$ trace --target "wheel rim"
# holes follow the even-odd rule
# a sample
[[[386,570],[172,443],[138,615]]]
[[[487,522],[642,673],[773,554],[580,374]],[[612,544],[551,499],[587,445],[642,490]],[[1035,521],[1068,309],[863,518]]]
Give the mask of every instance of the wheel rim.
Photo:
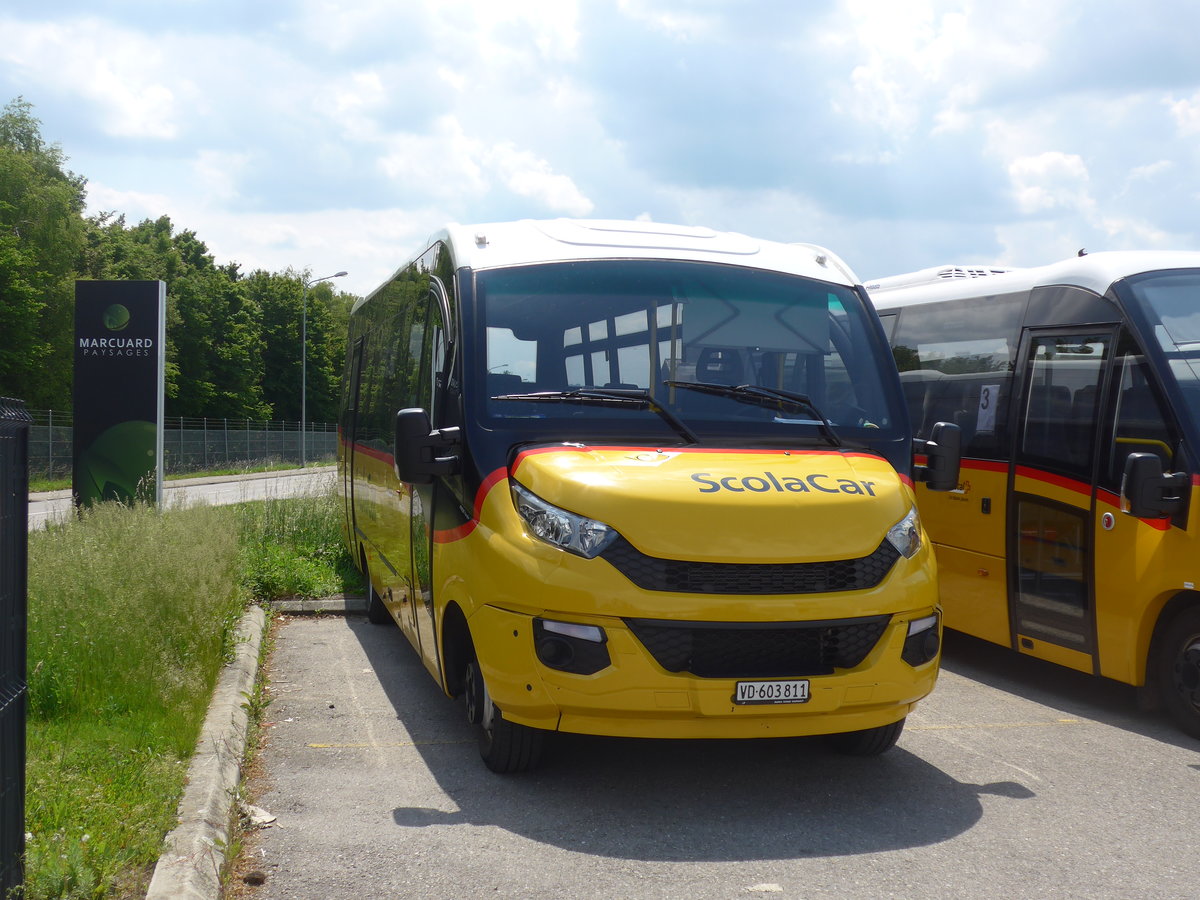
[[[469,722],[480,725],[489,736],[492,732],[495,713],[495,709],[483,679],[477,662],[473,660],[468,665],[466,675],[465,696],[467,717]]]
[[[1184,641],[1180,651],[1175,659],[1173,669],[1173,678],[1175,689],[1185,701],[1200,710],[1200,634],[1194,634]]]
[[[482,704],[481,689],[482,683],[476,662],[472,661],[467,666],[465,682],[465,692],[466,712],[468,720],[471,724],[480,724],[482,717]]]

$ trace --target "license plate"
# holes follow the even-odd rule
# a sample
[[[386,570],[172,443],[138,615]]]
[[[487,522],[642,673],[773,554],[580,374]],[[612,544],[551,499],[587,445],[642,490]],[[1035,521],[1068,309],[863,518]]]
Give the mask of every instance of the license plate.
[[[741,705],[801,703],[809,701],[809,680],[770,681],[742,681],[735,684],[733,703]]]

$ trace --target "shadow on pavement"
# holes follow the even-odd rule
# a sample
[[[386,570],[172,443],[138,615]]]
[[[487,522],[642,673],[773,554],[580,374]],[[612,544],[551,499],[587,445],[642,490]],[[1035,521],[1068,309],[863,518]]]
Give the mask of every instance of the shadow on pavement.
[[[371,625],[358,616],[345,619],[370,660],[398,717],[406,726],[431,773],[458,812],[407,806],[393,809],[394,823],[406,827],[458,824],[491,825],[533,840],[570,850],[632,860],[683,861],[741,861],[863,854],[921,846],[949,840],[971,828],[982,817],[981,794],[1020,800],[1035,796],[1026,786],[1013,782],[979,785],[961,783],[900,747],[877,759],[860,759],[840,756],[819,739],[770,739],[743,741],[681,741],[617,739],[555,734],[542,769],[522,776],[497,776],[485,770],[475,747],[475,729],[466,722],[462,705],[443,696],[397,628]]]
[[[1146,710],[1139,706],[1138,689],[1128,685],[1065,668],[958,632],[946,631],[942,662],[943,670],[990,686],[995,689],[1051,707],[1081,718],[1085,718],[1188,750],[1200,750],[1200,742],[1177,730],[1162,710]]]

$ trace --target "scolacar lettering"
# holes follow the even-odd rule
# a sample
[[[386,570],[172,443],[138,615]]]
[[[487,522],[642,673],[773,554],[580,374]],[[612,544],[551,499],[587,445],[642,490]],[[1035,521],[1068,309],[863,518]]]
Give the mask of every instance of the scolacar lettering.
[[[815,473],[803,477],[791,476],[778,476],[767,470],[760,475],[736,476],[716,476],[709,473],[694,473],[690,478],[701,485],[699,492],[708,493],[723,491],[760,493],[773,492],[808,493],[813,491],[822,493],[875,496],[873,481],[862,481],[846,478],[836,478],[827,474]]]

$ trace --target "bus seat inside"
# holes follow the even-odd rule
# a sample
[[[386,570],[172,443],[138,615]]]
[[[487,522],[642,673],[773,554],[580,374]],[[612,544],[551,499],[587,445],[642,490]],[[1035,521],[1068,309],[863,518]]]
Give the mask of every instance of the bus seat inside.
[[[740,384],[743,380],[743,363],[737,351],[729,348],[706,347],[700,353],[696,368],[696,381],[732,385]]]
[[[1065,452],[1070,452],[1067,442],[1067,424],[1071,409],[1071,394],[1068,386],[1035,384],[1031,386],[1026,416],[1024,446],[1025,452],[1034,456],[1053,459],[1062,459]]]
[[[529,386],[524,383],[519,375],[508,373],[488,373],[487,378],[487,391],[489,397],[506,394],[524,392],[530,390]]]

